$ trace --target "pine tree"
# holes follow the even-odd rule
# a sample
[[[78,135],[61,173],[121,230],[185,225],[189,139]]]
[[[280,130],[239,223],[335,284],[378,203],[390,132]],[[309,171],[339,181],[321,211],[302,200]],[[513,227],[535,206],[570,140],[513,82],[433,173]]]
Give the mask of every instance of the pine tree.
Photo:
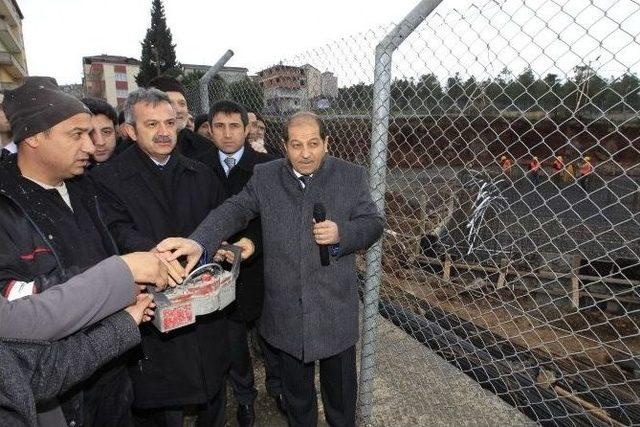
[[[136,77],[136,81],[139,86],[146,86],[150,80],[159,75],[171,75],[176,76],[180,74],[180,67],[176,60],[175,46],[172,42],[172,37],[170,29],[167,26],[164,8],[161,0],[153,0],[151,12],[151,24],[142,43],[141,65],[139,73]]]

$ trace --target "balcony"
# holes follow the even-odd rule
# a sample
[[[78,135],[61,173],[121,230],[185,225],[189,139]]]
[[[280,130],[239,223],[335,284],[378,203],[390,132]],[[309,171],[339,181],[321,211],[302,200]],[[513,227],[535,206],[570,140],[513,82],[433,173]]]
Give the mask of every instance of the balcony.
[[[17,11],[12,1],[8,0],[0,0],[0,15],[3,15],[5,21],[8,21],[9,25],[21,25],[22,17],[21,13]]]
[[[9,74],[16,80],[20,80],[27,76],[26,67],[17,60],[15,56],[10,53],[6,52],[0,52],[0,65],[4,66]]]
[[[21,39],[12,27],[4,20],[0,19],[0,41],[4,45],[6,50],[10,53],[22,53],[23,47]]]

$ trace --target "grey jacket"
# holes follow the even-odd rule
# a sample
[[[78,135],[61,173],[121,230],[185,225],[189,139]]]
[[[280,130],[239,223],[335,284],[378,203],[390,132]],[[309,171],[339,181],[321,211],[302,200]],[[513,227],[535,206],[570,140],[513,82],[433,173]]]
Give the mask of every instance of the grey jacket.
[[[112,256],[64,283],[48,288],[42,293],[10,301],[0,296],[0,371],[7,372],[7,378],[0,377],[0,396],[8,388],[33,386],[33,396],[26,395],[18,418],[10,420],[5,412],[12,403],[0,400],[0,425],[13,423],[31,425],[36,423],[31,419],[35,414],[35,402],[45,398],[51,399],[75,382],[87,377],[105,362],[122,353],[116,351],[121,344],[111,336],[103,343],[97,342],[94,346],[111,342],[112,348],[106,353],[90,355],[77,372],[73,370],[75,351],[87,351],[86,345],[91,344],[94,339],[103,335],[95,331],[88,334],[78,331],[99,321],[132,303],[135,299],[135,287],[132,274],[125,262],[120,257]],[[122,344],[140,341],[137,327],[131,330],[126,325],[133,322],[125,312],[104,320],[108,328],[115,327],[125,333]],[[38,424],[43,425],[67,425],[59,406],[37,414]],[[31,375],[57,375],[58,364],[62,369],[68,367],[70,371],[64,373],[65,377],[48,383],[27,383]],[[50,343],[37,340],[57,340],[76,333],[66,341]],[[7,371],[11,364],[15,364],[13,372]],[[10,395],[6,397],[19,399],[20,395]],[[17,357],[22,363],[10,362]],[[105,329],[101,323],[97,331]],[[126,327],[117,326],[123,322]]]
[[[72,278],[65,283],[49,288],[45,292],[10,301],[0,296],[0,338],[55,340],[65,337],[78,331],[133,303],[135,299],[135,288],[132,275],[126,263],[117,256],[112,256],[83,273]]]
[[[219,207],[211,212],[191,237],[213,253],[224,239],[245,227],[251,219],[259,215],[262,223],[265,287],[265,295],[260,332],[270,344],[306,362],[326,358],[339,353],[355,344],[358,338],[358,323],[359,313],[357,284],[358,280],[355,268],[355,251],[367,248],[382,235],[383,220],[371,198],[368,188],[365,169],[333,157],[328,156],[314,175],[307,189],[303,190],[288,161],[281,159],[256,166],[252,177],[242,192],[226,201]],[[322,203],[326,208],[327,218],[337,223],[340,235],[340,250],[329,266],[321,267],[318,249],[312,234],[313,203]]]
[[[89,376],[104,363],[120,355],[141,341],[138,327],[129,314],[123,311],[111,316],[99,323],[63,340],[52,342],[30,340],[0,339],[0,426],[35,426],[40,422],[47,426],[66,425],[62,412],[58,410],[59,417],[48,417],[46,422],[36,417],[36,403],[53,398]]]

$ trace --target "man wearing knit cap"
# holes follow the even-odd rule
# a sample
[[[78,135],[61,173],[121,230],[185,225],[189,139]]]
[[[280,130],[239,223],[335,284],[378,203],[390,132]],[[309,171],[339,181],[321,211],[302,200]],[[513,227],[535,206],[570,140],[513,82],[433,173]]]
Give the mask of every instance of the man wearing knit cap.
[[[166,93],[176,114],[176,123],[178,134],[177,150],[183,155],[190,158],[197,159],[198,155],[210,148],[213,145],[211,141],[194,132],[186,127],[189,113],[187,102],[185,96],[185,91],[183,86],[177,79],[166,76],[157,76],[148,85]]]
[[[7,299],[19,298],[33,290],[29,282],[43,275],[55,276],[62,281],[118,252],[101,218],[97,199],[90,183],[82,177],[95,149],[89,134],[92,129],[90,112],[84,104],[74,97],[61,91],[53,78],[46,77],[27,77],[21,87],[6,92],[3,105],[18,146],[17,156],[12,156],[0,165],[0,233],[11,237],[0,241],[0,278],[13,276],[15,280],[0,280],[0,290]],[[61,404],[69,425],[128,425],[131,421],[130,409],[132,397],[131,385],[123,360],[116,359],[77,388],[51,403],[51,409]],[[47,410],[50,405],[45,405],[40,409]]]

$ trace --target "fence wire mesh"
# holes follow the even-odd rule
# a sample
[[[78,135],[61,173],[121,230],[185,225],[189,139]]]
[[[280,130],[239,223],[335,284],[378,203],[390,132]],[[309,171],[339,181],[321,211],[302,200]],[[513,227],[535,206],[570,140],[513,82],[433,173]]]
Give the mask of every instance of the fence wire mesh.
[[[379,313],[402,330],[535,421],[544,424],[640,424],[640,154],[640,2],[633,0],[573,0],[569,1],[479,0],[440,5],[394,53],[385,202],[385,225]],[[218,78],[210,83],[210,99],[233,98],[265,116],[267,149],[281,154],[282,123],[289,112],[311,108],[323,117],[329,129],[331,154],[368,167],[372,124],[374,48],[392,26],[348,37],[282,61],[260,72],[256,79],[230,83]],[[398,363],[410,349],[393,334],[379,333],[377,347],[387,355],[371,370],[395,384],[394,394],[402,396],[410,382],[418,391],[437,386],[419,374],[430,368],[423,360],[412,359],[412,366]],[[464,406],[466,402],[436,402],[415,398],[403,414],[417,418],[433,405]],[[200,104],[196,79],[187,88],[193,110]],[[380,396],[374,392],[373,423]],[[493,424],[480,416],[472,423]],[[442,383],[451,380],[443,370]]]

